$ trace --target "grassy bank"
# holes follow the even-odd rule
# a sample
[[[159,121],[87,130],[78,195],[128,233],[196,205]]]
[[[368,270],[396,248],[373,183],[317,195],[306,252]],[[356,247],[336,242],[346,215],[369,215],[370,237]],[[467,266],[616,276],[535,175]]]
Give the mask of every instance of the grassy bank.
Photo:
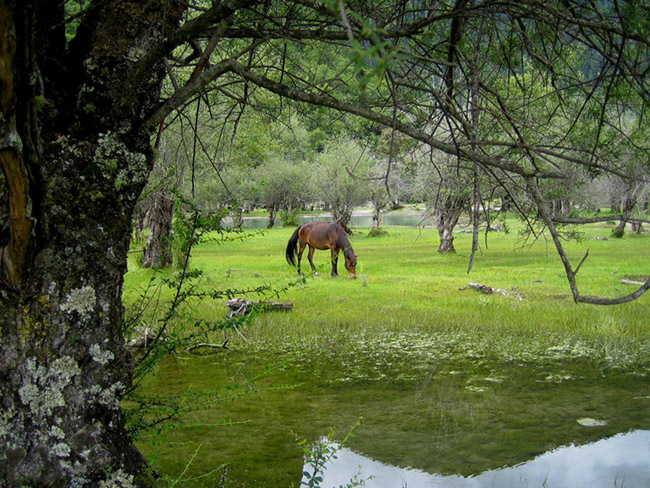
[[[203,243],[192,254],[192,266],[202,270],[201,287],[236,290],[266,286],[281,291],[280,296],[247,294],[251,300],[271,299],[294,303],[294,311],[261,313],[242,331],[248,342],[229,332],[230,347],[306,353],[379,354],[390,351],[430,357],[489,358],[501,361],[537,361],[579,357],[597,361],[608,367],[646,370],[650,365],[650,296],[644,296],[635,302],[613,307],[573,304],[558,255],[550,242],[523,243],[517,233],[490,233],[487,247],[484,240],[471,274],[466,273],[471,244],[471,234],[457,234],[455,255],[439,255],[436,251],[438,239],[436,230],[388,226],[388,236],[369,238],[366,229],[357,229],[351,240],[359,259],[358,280],[349,280],[340,262],[338,280],[329,276],[328,252],[318,251],[314,257],[322,275],[314,276],[308,271],[304,280],[297,280],[295,271],[284,260],[284,249],[293,229],[274,229],[240,240]],[[622,278],[638,279],[650,273],[650,234],[631,235],[623,239],[596,240],[609,236],[612,225],[604,224],[587,228],[583,243],[567,243],[567,250],[575,266],[589,248],[589,256],[577,278],[583,294],[618,296],[629,293],[634,288],[621,283]],[[125,284],[125,303],[130,306],[155,272],[131,265]],[[193,313],[206,321],[218,321],[226,314],[224,300],[210,300],[199,303]],[[466,287],[471,281],[504,290],[505,294],[484,294]],[[170,277],[174,272],[162,271],[158,278]],[[309,270],[305,254],[302,270]]]

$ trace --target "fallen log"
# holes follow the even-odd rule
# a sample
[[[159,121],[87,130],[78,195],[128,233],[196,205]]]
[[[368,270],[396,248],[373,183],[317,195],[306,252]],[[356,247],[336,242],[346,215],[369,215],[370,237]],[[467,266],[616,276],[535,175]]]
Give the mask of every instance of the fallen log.
[[[228,339],[222,345],[209,343],[201,343],[190,346],[186,348],[186,352],[189,353],[197,349],[203,348],[216,349],[223,349],[227,350],[231,349],[227,346]]]
[[[505,294],[504,290],[499,289],[495,289],[489,286],[477,283],[470,282],[468,286],[472,288],[487,294],[490,294],[495,292],[501,294]]]
[[[229,300],[225,305],[230,309],[229,316],[230,317],[237,315],[249,314],[253,311],[262,312],[266,311],[283,310],[287,311],[293,308],[293,303],[284,303],[268,301],[251,301],[240,297]]]
[[[627,279],[621,279],[620,281],[622,284],[638,286],[641,286],[645,284],[645,282]]]
[[[512,287],[510,291],[498,288],[494,288],[489,286],[477,283],[470,282],[467,286],[461,287],[460,290],[464,290],[468,288],[471,288],[486,294],[499,294],[505,296],[510,296],[523,300],[523,295],[519,292],[517,288]]]

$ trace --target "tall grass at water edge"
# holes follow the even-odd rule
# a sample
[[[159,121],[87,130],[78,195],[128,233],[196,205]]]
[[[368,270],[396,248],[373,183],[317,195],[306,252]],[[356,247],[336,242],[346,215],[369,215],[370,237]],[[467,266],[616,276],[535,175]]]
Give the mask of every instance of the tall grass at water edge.
[[[550,239],[524,243],[516,232],[489,234],[487,246],[483,238],[471,274],[467,274],[472,235],[458,234],[455,241],[456,254],[437,254],[438,239],[436,230],[386,226],[388,236],[367,238],[368,229],[356,229],[350,241],[359,258],[357,281],[349,279],[340,258],[338,279],[330,278],[329,251],[316,251],[314,258],[321,276],[312,275],[305,252],[302,264],[304,279],[298,279],[295,269],[286,264],[284,252],[293,228],[273,229],[253,234],[244,240],[205,242],[192,251],[191,266],[203,271],[199,286],[205,289],[238,290],[268,285],[271,290],[281,290],[280,295],[248,293],[244,298],[293,302],[293,311],[258,314],[242,332],[246,340],[231,332],[229,346],[244,349],[264,349],[304,354],[327,352],[355,354],[369,348],[376,352],[391,347],[407,353],[429,348],[429,354],[472,358],[483,357],[509,361],[533,361],[574,358],[592,359],[617,368],[647,370],[650,366],[650,294],[628,304],[606,307],[573,303],[562,265]],[[575,267],[589,249],[589,256],[576,277],[582,294],[617,297],[634,291],[634,287],[621,283],[621,279],[645,280],[650,273],[650,235],[644,233],[619,239],[596,240],[610,235],[612,225],[603,224],[587,227],[582,243],[566,243],[566,249]],[[129,308],[156,272],[159,279],[171,276],[175,271],[167,270],[160,272],[139,268],[132,262],[125,279],[124,302]],[[225,300],[205,300],[196,304],[193,312],[205,320],[220,320],[226,313]],[[485,294],[466,286],[471,282],[487,285],[504,293]]]

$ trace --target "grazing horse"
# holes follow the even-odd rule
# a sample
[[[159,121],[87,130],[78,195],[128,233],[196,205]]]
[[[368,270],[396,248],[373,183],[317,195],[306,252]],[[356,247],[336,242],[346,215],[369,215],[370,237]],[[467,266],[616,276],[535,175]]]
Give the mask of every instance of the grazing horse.
[[[338,222],[308,222],[297,229],[288,241],[286,252],[286,258],[289,264],[296,266],[295,256],[298,255],[297,267],[299,276],[301,272],[301,259],[305,246],[309,245],[308,259],[314,273],[318,275],[313,262],[313,255],[315,250],[331,249],[332,277],[338,276],[337,265],[339,251],[343,250],[345,261],[345,267],[350,274],[351,278],[356,279],[356,271],[357,257],[354,253],[346,233]]]

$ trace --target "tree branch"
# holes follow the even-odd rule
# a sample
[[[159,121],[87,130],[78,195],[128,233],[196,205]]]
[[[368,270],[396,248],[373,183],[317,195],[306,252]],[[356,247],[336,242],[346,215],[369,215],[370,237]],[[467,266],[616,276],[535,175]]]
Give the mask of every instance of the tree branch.
[[[305,90],[299,90],[277,82],[246,68],[233,60],[223,62],[231,64],[231,71],[235,72],[248,81],[279,95],[297,101],[330,108],[362,117],[368,120],[376,122],[388,127],[394,126],[400,132],[443,152],[451,155],[522,176],[539,176],[536,172],[508,162],[498,156],[494,157],[467,150],[460,144],[455,144],[444,142],[409,124],[396,120],[392,116],[382,114],[371,109],[340,100],[329,95],[312,93]],[[561,173],[543,172],[543,177],[565,178]],[[520,147],[517,143],[511,147]],[[561,157],[557,152],[552,154]],[[530,149],[538,149],[532,145]]]
[[[625,220],[629,222],[645,223],[650,224],[650,220],[625,216],[623,213],[618,215],[605,216],[599,217],[577,218],[573,218],[558,216],[553,216],[551,217],[554,222],[564,224],[585,224],[602,222],[606,222],[612,220]]]
[[[623,297],[609,299],[609,298],[590,297],[578,296],[576,300],[577,302],[590,304],[601,305],[616,305],[626,303],[633,301],[637,299],[645,293],[650,287],[650,279],[644,283],[638,290],[631,294]]]
[[[650,279],[643,284],[637,291],[624,297],[614,298],[589,297],[580,295],[575,278],[578,271],[588,256],[588,251],[582,259],[575,271],[571,267],[568,257],[563,247],[558,233],[534,178],[527,178],[526,181],[529,191],[538,207],[540,215],[547,226],[552,237],[554,244],[564,266],[566,275],[572,292],[573,298],[575,303],[583,303],[599,305],[615,305],[629,302],[638,298],[646,292],[650,287]]]

